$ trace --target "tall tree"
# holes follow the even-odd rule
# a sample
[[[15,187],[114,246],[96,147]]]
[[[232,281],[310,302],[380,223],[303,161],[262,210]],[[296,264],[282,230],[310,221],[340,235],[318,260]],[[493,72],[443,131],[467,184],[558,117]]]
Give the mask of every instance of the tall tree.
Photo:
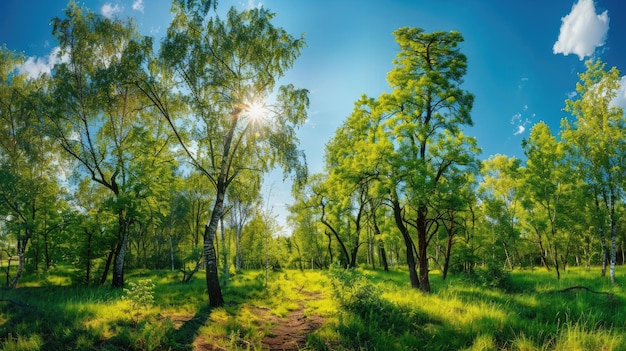
[[[620,72],[614,67],[607,71],[605,62],[588,60],[586,64],[586,72],[579,74],[580,82],[576,84],[577,99],[566,100],[566,111],[570,112],[576,120],[570,121],[565,118],[562,122],[562,138],[572,146],[572,151],[578,160],[578,170],[593,190],[596,210],[596,219],[602,246],[602,277],[606,272],[606,263],[610,261],[610,280],[615,283],[616,246],[618,218],[616,210],[623,202],[624,194],[624,170],[623,165],[626,161],[626,120],[623,109],[613,103],[620,87]],[[610,231],[611,244],[609,257],[606,240],[606,230]]]
[[[136,177],[130,165],[142,155],[138,146],[143,140],[144,130],[141,123],[150,111],[145,109],[146,104],[129,77],[135,77],[145,57],[152,47],[151,39],[139,36],[132,22],[111,20],[82,8],[71,1],[65,11],[65,18],[54,18],[52,22],[54,35],[59,42],[63,59],[54,68],[50,100],[44,110],[48,117],[48,132],[60,144],[63,149],[81,165],[83,171],[94,181],[111,192],[117,216],[117,243],[114,256],[112,286],[120,287],[124,286],[124,261],[128,239],[128,227],[132,220],[132,208],[133,196],[138,190],[132,188]]]
[[[301,191],[295,194],[295,203],[289,207],[288,223],[293,227],[292,242],[297,251],[299,262],[298,266],[301,270],[310,263],[310,268],[325,268],[329,263],[329,258],[324,253],[324,243],[325,239],[322,235],[323,231],[319,213],[315,194],[310,191],[311,179],[318,175],[312,175],[303,191]]]
[[[214,241],[219,221],[224,213],[224,200],[229,187],[244,169],[262,173],[280,164],[286,174],[295,171],[297,176],[304,176],[303,154],[298,150],[295,128],[305,123],[308,104],[308,92],[288,84],[276,89],[276,83],[293,64],[304,44],[303,38],[296,38],[272,24],[273,14],[265,9],[255,9],[240,13],[233,9],[228,12],[225,20],[208,15],[211,8],[206,2],[175,0],[172,9],[174,17],[161,47],[160,64],[152,66],[153,79],[138,83],[175,132],[181,145],[193,165],[215,189],[216,197],[204,234],[204,253],[207,265],[206,280],[210,306],[222,306],[224,301],[219,283]],[[169,88],[175,86],[179,97],[189,107],[189,111],[178,113],[171,105],[176,100]],[[183,126],[193,126],[192,130],[183,130]]]
[[[24,271],[27,249],[34,239],[41,239],[38,245],[32,249],[33,261],[36,267],[43,255],[46,267],[50,265],[49,244],[52,222],[59,220],[55,204],[60,201],[63,194],[58,182],[57,176],[60,172],[59,168],[61,164],[51,139],[40,133],[38,116],[36,107],[39,102],[39,91],[44,88],[42,79],[29,79],[26,75],[18,72],[18,66],[24,62],[24,57],[0,46],[0,216],[5,222],[6,228],[15,236],[18,261],[17,273],[7,284],[12,287],[16,286]]]
[[[521,186],[522,205],[526,212],[525,221],[528,225],[528,229],[536,235],[543,261],[547,252],[549,254],[558,279],[561,275],[561,268],[559,253],[563,245],[562,233],[564,224],[565,210],[564,206],[571,191],[572,186],[566,175],[570,173],[566,163],[563,144],[558,142],[545,123],[541,122],[532,127],[529,139],[524,142],[524,149],[527,159],[526,166],[523,170],[523,178]],[[548,267],[547,262],[543,262]]]
[[[227,218],[228,225],[235,231],[235,271],[240,272],[242,268],[243,258],[242,241],[243,229],[245,225],[252,217],[259,204],[260,186],[261,180],[258,174],[254,174],[239,180],[239,182],[229,189],[228,198],[231,206]],[[227,255],[225,254],[225,270],[228,266]],[[223,244],[225,253],[227,250]]]
[[[474,172],[477,168],[476,156],[479,152],[475,139],[462,134],[461,127],[473,125],[470,115],[474,96],[461,88],[467,67],[466,57],[460,51],[458,45],[464,40],[459,32],[443,32],[425,33],[422,29],[405,27],[393,32],[401,49],[394,61],[394,66],[387,77],[392,92],[380,95],[380,108],[388,117],[385,122],[385,129],[389,139],[394,141],[394,150],[389,156],[394,187],[391,198],[398,227],[405,237],[407,253],[413,250],[413,242],[406,237],[407,229],[404,223],[408,223],[417,231],[417,254],[419,266],[419,283],[412,280],[412,285],[426,292],[430,292],[428,247],[442,214],[432,204],[441,191],[453,191],[447,184],[460,184],[450,178],[462,176],[464,172]]]
[[[503,257],[502,261],[508,264],[511,269],[514,265],[514,256],[519,260],[518,247],[518,240],[520,236],[520,230],[519,226],[521,206],[520,201],[521,197],[518,193],[522,176],[521,167],[521,160],[503,155],[495,155],[482,162],[482,181],[477,192],[480,199],[482,211],[482,224],[488,240],[483,243],[483,257],[490,256],[490,261],[496,261]]]

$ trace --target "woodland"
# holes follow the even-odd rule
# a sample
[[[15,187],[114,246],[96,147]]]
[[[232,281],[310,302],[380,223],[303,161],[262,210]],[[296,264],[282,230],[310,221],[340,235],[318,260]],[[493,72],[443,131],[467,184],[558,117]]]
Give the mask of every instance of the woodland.
[[[376,97],[362,96],[325,146],[325,172],[317,174],[307,172],[305,153],[299,149],[297,130],[307,121],[308,91],[282,80],[307,43],[272,24],[273,13],[267,9],[229,10],[224,18],[216,16],[216,1],[174,0],[172,6],[173,19],[162,42],[139,33],[133,20],[108,19],[70,1],[62,18],[52,18],[53,36],[59,42],[58,61],[51,73],[34,78],[18,71],[27,58],[5,47],[0,48],[0,270],[1,276],[0,325],[16,331],[0,337],[6,349],[36,349],[58,331],[43,330],[35,340],[11,316],[30,317],[38,298],[28,288],[63,289],[74,298],[127,304],[130,314],[128,341],[112,330],[94,332],[94,339],[68,332],[77,350],[82,336],[87,349],[113,349],[127,341],[129,349],[190,349],[191,340],[149,334],[147,320],[160,313],[147,308],[176,292],[203,307],[195,314],[225,321],[241,312],[242,296],[301,294],[287,311],[308,311],[316,301],[327,301],[329,311],[318,305],[315,312],[333,319],[342,308],[368,320],[373,329],[354,331],[356,321],[333,320],[336,336],[315,334],[292,349],[335,349],[339,350],[416,349],[401,331],[419,326],[419,349],[534,349],[568,349],[562,338],[547,338],[539,331],[523,333],[522,324],[498,335],[468,333],[460,344],[447,344],[452,338],[431,331],[444,325],[444,318],[415,314],[413,307],[462,300],[459,288],[466,287],[481,304],[498,303],[514,308],[502,294],[477,298],[482,288],[521,294],[551,286],[567,300],[574,294],[602,315],[584,317],[585,307],[574,313],[580,320],[559,319],[554,334],[562,333],[565,320],[581,339],[599,337],[598,345],[616,349],[625,345],[616,336],[625,324],[607,316],[624,300],[619,271],[626,260],[626,234],[622,220],[626,182],[626,120],[622,109],[611,104],[619,89],[620,71],[597,60],[586,61],[586,71],[580,73],[575,96],[563,103],[568,116],[555,133],[544,122],[536,123],[523,143],[524,159],[500,155],[484,156],[471,132],[473,95],[462,87],[467,65],[461,32],[426,32],[419,28],[401,27],[394,32],[399,51],[387,76],[388,91]],[[275,167],[293,180],[293,204],[289,206],[289,235],[284,235],[263,198],[262,179]],[[194,340],[195,349],[279,349],[239,331],[232,320],[224,332],[229,347]],[[389,294],[396,288],[414,300],[391,304]],[[169,314],[167,330],[181,330]],[[446,311],[469,310],[469,306],[445,306]],[[375,315],[395,325],[374,324]],[[429,334],[436,340],[431,346],[423,340]],[[453,324],[447,332],[468,328]]]

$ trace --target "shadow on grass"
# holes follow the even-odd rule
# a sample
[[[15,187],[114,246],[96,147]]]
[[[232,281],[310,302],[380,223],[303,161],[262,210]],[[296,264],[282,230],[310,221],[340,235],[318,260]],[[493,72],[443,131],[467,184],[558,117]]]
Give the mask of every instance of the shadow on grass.
[[[92,298],[84,288],[73,289],[68,287],[29,287],[3,291],[0,306],[0,336],[0,346],[5,349],[26,343],[31,349],[58,350],[88,349],[98,344],[102,336],[97,328],[87,326],[82,322],[96,316],[88,309],[78,307],[71,304],[79,300]],[[110,289],[104,289],[97,295],[104,300],[112,296]],[[71,302],[66,301],[68,289],[72,289]]]
[[[192,350],[194,341],[198,335],[200,328],[206,324],[209,318],[212,308],[207,305],[200,308],[192,318],[184,322],[181,327],[173,332],[173,340],[178,347],[177,350]]]
[[[57,350],[104,350],[156,348],[157,349],[192,350],[194,342],[199,335],[201,327],[209,323],[212,310],[208,304],[208,297],[201,279],[191,285],[173,281],[165,284],[157,285],[154,294],[158,317],[150,313],[136,323],[131,320],[128,314],[114,310],[124,292],[106,287],[61,286],[25,287],[2,291],[0,295],[0,349],[14,349],[19,345],[30,345],[28,349]],[[264,294],[266,290],[262,278],[242,275],[234,277],[223,289],[227,302],[225,308],[231,316],[239,313],[242,304]],[[177,320],[183,324],[175,325],[169,312],[183,310],[190,311],[191,318]],[[152,342],[157,344],[144,347]]]

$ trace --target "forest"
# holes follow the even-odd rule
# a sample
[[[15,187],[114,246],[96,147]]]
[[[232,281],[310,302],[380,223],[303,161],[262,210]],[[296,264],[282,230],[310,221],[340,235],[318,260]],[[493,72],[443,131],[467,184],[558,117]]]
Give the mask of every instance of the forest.
[[[307,42],[274,25],[269,9],[229,10],[224,18],[216,16],[217,2],[174,0],[172,6],[173,19],[160,43],[140,33],[132,20],[110,19],[70,1],[62,18],[52,18],[53,35],[60,45],[53,71],[34,78],[18,71],[27,58],[5,46],[0,48],[0,283],[0,341],[5,349],[54,349],[69,339],[73,349],[191,349],[274,349],[278,350],[505,349],[623,349],[624,315],[614,308],[626,302],[621,281],[626,261],[626,234],[622,218],[626,186],[626,120],[623,110],[612,103],[619,89],[620,71],[598,60],[588,60],[572,98],[564,101],[565,117],[558,131],[539,121],[523,142],[524,160],[502,154],[484,156],[472,134],[473,94],[462,85],[468,66],[461,33],[402,27],[393,32],[399,50],[387,75],[388,90],[376,97],[363,95],[324,147],[325,172],[309,174],[297,131],[308,118],[309,91],[283,81]],[[259,325],[243,327],[242,311],[253,316],[265,313],[262,306],[250,311],[249,298],[264,306],[284,306],[272,318],[289,316],[302,309],[314,325],[296,346],[276,346],[260,336]],[[282,231],[264,197],[263,178],[276,167],[293,180],[288,235],[277,235]],[[486,312],[500,313],[493,304],[506,306],[525,319],[513,323],[505,317],[485,317],[474,332],[443,317],[416,310],[430,304],[468,316],[472,298]],[[204,327],[195,326],[188,336],[165,306],[226,324],[223,330],[202,332],[221,334],[223,344],[193,339]],[[78,327],[70,320],[86,318],[81,303],[130,311],[121,327],[115,314]],[[42,309],[51,321],[60,311],[71,316],[57,331],[27,324]],[[568,308],[566,314],[556,319],[548,306]],[[580,301],[570,312],[571,295]],[[530,295],[536,302],[520,301]]]

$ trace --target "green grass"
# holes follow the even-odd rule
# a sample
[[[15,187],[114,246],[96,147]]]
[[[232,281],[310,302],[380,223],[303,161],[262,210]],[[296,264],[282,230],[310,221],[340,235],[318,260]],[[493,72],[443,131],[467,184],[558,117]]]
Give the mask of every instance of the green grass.
[[[232,276],[223,291],[227,303],[223,308],[209,309],[203,275],[199,274],[190,284],[181,284],[179,274],[174,272],[137,270],[127,273],[127,281],[134,282],[149,279],[155,286],[152,292],[154,299],[151,303],[133,305],[127,293],[107,287],[86,287],[71,285],[71,272],[62,268],[41,276],[27,276],[17,289],[0,291],[0,348],[4,350],[48,350],[61,349],[84,350],[192,350],[194,345],[207,344],[230,350],[261,350],[263,337],[272,333],[271,327],[259,314],[260,309],[280,319],[303,306],[306,316],[323,316],[325,324],[307,338],[309,350],[626,350],[626,297],[621,280],[626,272],[626,267],[618,267],[618,284],[613,285],[594,268],[589,271],[573,268],[563,273],[561,281],[555,279],[554,273],[541,270],[514,271],[498,282],[500,288],[493,288],[481,278],[453,274],[444,282],[436,271],[431,273],[432,294],[425,294],[410,288],[406,271],[399,269],[388,272],[367,270],[295,271],[271,272],[267,283],[263,271],[252,271]],[[560,291],[570,286],[584,286],[611,294],[595,294],[583,289]],[[303,291],[309,297],[302,301]]]

